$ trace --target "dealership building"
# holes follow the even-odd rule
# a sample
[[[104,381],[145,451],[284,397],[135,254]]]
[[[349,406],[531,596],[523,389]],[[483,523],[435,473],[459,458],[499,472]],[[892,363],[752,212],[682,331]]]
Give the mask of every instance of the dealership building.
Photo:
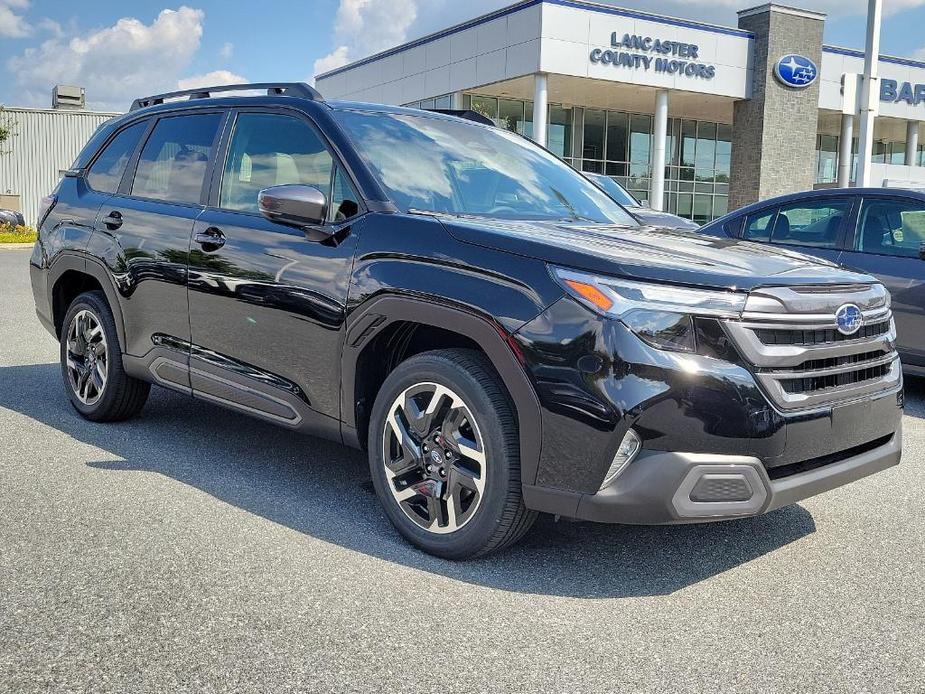
[[[823,44],[825,14],[773,4],[740,10],[736,27],[718,26],[578,0],[526,0],[317,76],[316,85],[326,98],[447,109],[470,109],[493,119],[498,125],[529,136],[577,168],[614,176],[638,197],[659,208],[704,222],[748,203],[779,194],[821,186],[851,185],[857,165],[859,74],[863,72],[864,52]],[[919,137],[925,113],[925,62],[881,55],[875,97],[879,95],[874,134],[872,184],[925,188],[925,141]]]

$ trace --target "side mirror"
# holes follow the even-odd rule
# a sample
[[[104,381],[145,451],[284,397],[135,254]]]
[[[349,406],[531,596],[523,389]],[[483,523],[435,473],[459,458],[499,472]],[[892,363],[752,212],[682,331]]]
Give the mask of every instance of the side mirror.
[[[921,247],[920,245],[919,257],[924,260],[925,260],[925,242],[922,242]]]
[[[325,195],[316,187],[299,184],[286,184],[269,187],[260,191],[258,195],[258,207],[261,214],[272,221],[301,228],[306,226],[323,224],[326,218],[328,203]]]

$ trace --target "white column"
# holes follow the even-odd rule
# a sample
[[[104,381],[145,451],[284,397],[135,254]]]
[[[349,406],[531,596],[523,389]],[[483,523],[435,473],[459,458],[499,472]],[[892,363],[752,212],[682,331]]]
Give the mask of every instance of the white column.
[[[652,165],[649,201],[650,207],[654,210],[663,211],[664,203],[667,130],[668,126],[669,94],[668,90],[659,90],[656,94],[656,100],[654,122],[654,140],[652,150]]]
[[[451,110],[463,110],[463,92],[458,91],[451,94]]]
[[[841,122],[841,131],[839,145],[838,168],[837,184],[839,188],[848,188],[850,185],[853,154],[852,150],[854,125],[854,115],[850,114],[843,114]]]
[[[879,95],[878,69],[882,7],[882,0],[869,0],[864,71],[860,108],[860,128],[858,153],[859,157],[856,184],[859,188],[870,186],[870,172],[873,147],[875,118]]]
[[[916,121],[907,121],[906,142],[905,166],[915,166],[916,164],[919,141],[919,123]]]
[[[543,73],[535,73],[534,78],[533,133],[532,139],[544,148],[547,144],[547,114],[548,108],[547,75]]]

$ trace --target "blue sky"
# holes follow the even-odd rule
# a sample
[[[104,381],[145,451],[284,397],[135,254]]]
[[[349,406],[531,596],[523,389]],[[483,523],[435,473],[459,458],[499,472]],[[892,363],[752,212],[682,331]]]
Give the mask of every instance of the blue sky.
[[[266,0],[259,2],[219,0],[92,0],[0,0],[0,104],[48,106],[52,85],[61,82],[86,86],[89,102],[97,108],[122,110],[137,95],[205,82],[310,80],[317,70],[326,69],[509,4],[514,0]],[[925,24],[925,0],[886,0],[882,52],[901,56],[925,58],[925,40],[916,29]],[[788,0],[792,4],[827,12],[826,42],[863,49],[866,0]],[[611,4],[735,26],[735,11],[756,3],[743,0],[622,0]]]

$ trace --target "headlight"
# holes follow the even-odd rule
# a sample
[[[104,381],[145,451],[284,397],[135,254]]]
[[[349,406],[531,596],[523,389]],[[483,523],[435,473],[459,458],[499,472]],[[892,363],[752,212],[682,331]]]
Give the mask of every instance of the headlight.
[[[741,315],[748,295],[738,292],[705,290],[624,280],[587,274],[559,268],[553,268],[554,275],[569,294],[596,312],[620,320],[643,340],[660,349],[691,352],[695,351],[693,316],[701,316],[738,319]]]

